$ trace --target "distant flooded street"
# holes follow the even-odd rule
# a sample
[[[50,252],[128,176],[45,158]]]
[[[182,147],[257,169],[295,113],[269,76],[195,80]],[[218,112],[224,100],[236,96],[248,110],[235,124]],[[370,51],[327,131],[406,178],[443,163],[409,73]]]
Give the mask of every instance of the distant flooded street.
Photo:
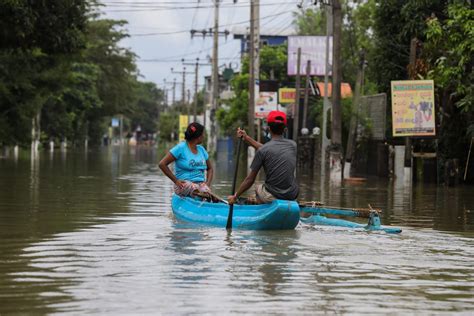
[[[157,164],[162,154],[153,149],[141,148],[121,150],[117,146],[90,152],[42,153],[37,161],[27,157],[0,159],[0,315],[13,313],[110,314],[283,314],[348,313],[363,314],[474,313],[474,188],[466,186],[450,187],[417,184],[411,191],[397,186],[387,179],[370,179],[365,183],[332,187],[326,183],[322,185],[319,176],[300,171],[301,199],[322,201],[328,205],[348,207],[365,207],[369,204],[383,209],[382,224],[403,227],[400,235],[300,224],[294,231],[233,231],[229,236],[224,229],[194,226],[174,220],[170,205],[172,184],[159,170]],[[233,162],[222,158],[217,164],[213,189],[222,196],[230,194]]]

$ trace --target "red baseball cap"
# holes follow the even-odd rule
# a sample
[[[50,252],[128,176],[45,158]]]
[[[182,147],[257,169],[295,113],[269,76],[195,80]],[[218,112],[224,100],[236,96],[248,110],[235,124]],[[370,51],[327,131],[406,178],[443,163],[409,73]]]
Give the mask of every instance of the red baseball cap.
[[[270,112],[267,117],[267,122],[270,123],[283,123],[286,127],[287,123],[287,118],[285,113],[281,111],[276,111],[276,110]]]

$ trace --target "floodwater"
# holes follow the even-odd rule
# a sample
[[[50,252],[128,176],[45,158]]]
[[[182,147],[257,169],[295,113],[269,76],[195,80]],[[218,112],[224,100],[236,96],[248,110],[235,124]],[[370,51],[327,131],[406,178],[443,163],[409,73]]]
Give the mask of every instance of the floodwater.
[[[474,187],[452,188],[418,185],[409,191],[386,180],[370,180],[366,184],[348,185],[338,188],[326,184],[321,188],[319,176],[312,177],[300,171],[302,199],[322,201],[329,205],[356,207],[383,207],[382,223],[403,227],[403,232],[399,235],[300,224],[293,231],[233,231],[229,236],[224,229],[189,225],[175,220],[170,207],[171,184],[159,171],[157,164],[161,154],[149,149],[120,150],[114,147],[92,152],[44,153],[38,158],[0,159],[0,314],[174,314],[305,314],[472,314],[474,310]],[[223,160],[218,165],[214,189],[223,196],[230,192],[232,161]]]

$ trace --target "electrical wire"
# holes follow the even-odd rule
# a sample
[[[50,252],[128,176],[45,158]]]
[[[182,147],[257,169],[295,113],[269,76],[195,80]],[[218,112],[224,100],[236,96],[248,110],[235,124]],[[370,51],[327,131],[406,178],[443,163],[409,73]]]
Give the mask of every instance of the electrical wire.
[[[192,30],[179,30],[179,31],[159,32],[146,33],[142,33],[130,34],[130,36],[136,36],[134,37],[143,36],[150,36],[167,35],[171,35],[183,33],[188,33]],[[225,27],[243,24],[249,23],[251,19],[243,21],[237,22],[230,24],[220,25],[220,27]],[[289,13],[286,11],[275,14],[262,17],[261,16],[260,20],[263,20]]]
[[[214,5],[198,6],[195,5],[191,6],[150,6],[146,7],[142,6],[133,6],[133,5],[129,8],[119,9],[115,9],[107,10],[107,12],[141,12],[160,11],[179,10],[202,9],[210,9],[214,8]],[[232,9],[234,10],[238,8],[247,8],[249,5],[242,5],[237,4],[233,5],[220,5],[219,8],[222,9]],[[261,7],[270,6],[277,6],[282,3],[269,3],[267,4],[260,4]],[[105,8],[120,8],[120,6],[110,5],[105,4]]]

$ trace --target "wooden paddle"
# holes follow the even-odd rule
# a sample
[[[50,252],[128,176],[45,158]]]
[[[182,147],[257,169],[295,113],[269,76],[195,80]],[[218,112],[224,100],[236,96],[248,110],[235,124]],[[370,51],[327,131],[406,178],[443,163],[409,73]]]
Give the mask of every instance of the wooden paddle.
[[[241,145],[243,140],[241,136],[238,145],[235,168],[231,195],[235,194],[236,185],[238,170],[238,166],[239,162]],[[231,230],[232,228],[233,212],[234,204],[230,204],[229,209],[228,217],[226,227],[227,230]]]

